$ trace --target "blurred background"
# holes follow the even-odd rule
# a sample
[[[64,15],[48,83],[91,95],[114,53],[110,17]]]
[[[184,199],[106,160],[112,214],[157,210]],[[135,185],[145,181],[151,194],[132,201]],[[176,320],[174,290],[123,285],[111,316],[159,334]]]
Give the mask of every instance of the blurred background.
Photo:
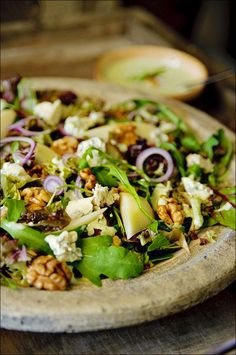
[[[101,0],[1,0],[1,77],[8,77],[19,73],[25,76],[64,76],[88,78],[94,78],[94,66],[98,57],[108,50],[134,44],[148,44],[172,47],[188,52],[203,61],[211,74],[230,68],[235,69],[235,44],[236,0]],[[200,98],[191,103],[195,106],[201,108],[219,118],[234,128],[235,102],[235,76],[216,84],[208,85]]]

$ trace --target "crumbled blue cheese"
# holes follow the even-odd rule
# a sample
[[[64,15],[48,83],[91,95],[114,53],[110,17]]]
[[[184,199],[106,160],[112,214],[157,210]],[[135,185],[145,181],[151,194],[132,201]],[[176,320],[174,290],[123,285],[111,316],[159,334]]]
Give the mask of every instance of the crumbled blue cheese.
[[[87,225],[87,232],[89,236],[91,236],[95,234],[96,230],[100,230],[100,234],[103,235],[108,235],[113,237],[116,233],[116,229],[114,227],[110,226],[107,225],[107,222],[104,216],[102,215],[99,216],[99,217]]]
[[[169,133],[175,130],[176,129],[176,125],[174,123],[170,122],[168,122],[163,120],[160,122],[159,129],[164,133]]]
[[[91,111],[88,117],[89,118],[87,118],[90,124],[90,127],[92,127],[96,125],[105,123],[104,113],[102,112]]]
[[[163,133],[161,129],[158,127],[154,128],[150,135],[150,141],[154,142],[157,146],[161,145],[163,143],[168,141],[168,137],[166,133]]]
[[[79,217],[81,217],[90,213],[93,211],[93,202],[92,204],[93,197],[87,197],[89,198],[84,198],[76,200],[73,200],[69,202],[65,210],[66,212],[72,220],[73,219]]]
[[[64,129],[66,133],[71,135],[77,138],[82,138],[85,136],[85,132],[90,126],[90,124],[88,120],[83,118],[83,119],[77,116],[70,116],[65,120]]]
[[[119,195],[116,190],[113,189],[109,190],[107,186],[101,186],[101,185],[97,183],[92,191],[93,191],[93,203],[99,207],[108,206],[112,205],[115,201],[119,200]]]
[[[163,183],[159,183],[156,185],[151,198],[152,205],[155,211],[157,208],[157,206],[162,205],[166,205],[167,203],[166,198],[170,197],[169,196],[169,194],[172,189],[172,187],[170,182],[169,180],[166,184]]]
[[[213,194],[213,190],[206,185],[194,180],[189,177],[182,177],[182,179],[181,179],[184,186],[186,192],[192,197],[198,198],[199,200],[203,201],[203,202],[208,200],[209,197]]]
[[[77,232],[73,231],[69,232],[68,231],[64,231],[59,235],[48,235],[45,239],[45,240],[49,245],[53,252],[56,258],[60,261],[72,262],[78,260],[82,259],[82,253],[80,248],[76,247],[76,242],[78,238]]]
[[[188,168],[189,167],[196,164],[197,165],[199,165],[206,173],[210,173],[214,171],[213,170],[214,166],[210,160],[202,157],[201,155],[197,154],[189,154],[186,158]]]
[[[14,182],[24,182],[32,179],[31,178],[22,166],[16,163],[5,162],[3,165],[1,171],[0,169],[0,174],[3,175],[7,176],[8,179]]]
[[[93,147],[105,152],[105,145],[104,141],[97,137],[92,137],[92,138],[82,141],[78,146],[76,155],[77,154],[81,159],[83,155],[89,148]],[[100,156],[98,151],[94,150],[91,155],[89,154],[86,159],[90,167],[92,167],[100,165],[104,163],[104,159]]]
[[[46,121],[49,125],[54,125],[58,124],[61,118],[62,110],[62,105],[60,100],[57,100],[52,103],[47,101],[42,102],[38,104],[34,107],[34,114]]]

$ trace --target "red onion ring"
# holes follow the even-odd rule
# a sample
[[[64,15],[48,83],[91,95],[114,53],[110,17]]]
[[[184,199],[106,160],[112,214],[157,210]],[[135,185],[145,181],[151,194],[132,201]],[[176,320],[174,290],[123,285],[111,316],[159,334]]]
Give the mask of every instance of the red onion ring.
[[[55,175],[48,175],[44,180],[43,185],[44,189],[51,193],[56,193],[56,195],[59,195],[63,193],[63,188],[57,191],[57,190],[60,186],[64,185],[64,181],[59,177]]]
[[[151,180],[154,182],[161,182],[169,180],[173,173],[174,167],[173,159],[172,158],[169,152],[160,148],[158,148],[152,147],[154,148],[149,148],[142,151],[138,156],[135,164],[136,166],[139,170],[143,170],[143,166],[146,159],[153,155],[159,155],[163,157],[166,160],[167,164],[167,169],[164,175],[158,178],[152,178]]]
[[[62,156],[62,160],[64,164],[65,165],[66,165],[68,160],[72,158],[74,158],[78,159],[78,156],[75,154],[71,153],[67,153]]]
[[[33,153],[36,146],[36,143],[31,139],[26,137],[22,137],[16,136],[18,137],[8,137],[2,140],[1,140],[0,144],[3,145],[13,142],[17,141],[29,143],[30,147],[29,151],[24,157],[19,155],[18,157],[21,161],[22,166],[23,165],[26,164],[31,157]]]
[[[12,130],[22,134],[25,136],[34,136],[38,134],[44,132],[42,131],[31,131],[23,128],[22,126],[26,123],[27,119],[25,118],[24,118],[9,126],[9,131],[13,131]]]

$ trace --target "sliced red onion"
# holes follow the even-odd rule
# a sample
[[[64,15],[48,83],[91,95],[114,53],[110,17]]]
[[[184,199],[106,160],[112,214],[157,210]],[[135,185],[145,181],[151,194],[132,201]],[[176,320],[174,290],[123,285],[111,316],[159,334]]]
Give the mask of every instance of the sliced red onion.
[[[63,188],[60,189],[58,188],[64,185],[64,181],[59,177],[55,175],[50,175],[46,177],[43,183],[43,185],[44,189],[51,193],[56,193],[56,195],[59,195],[63,193]]]
[[[9,126],[9,130],[12,131],[12,130],[22,134],[25,136],[34,136],[40,133],[42,133],[42,131],[33,131],[25,129],[23,127],[28,119],[24,118],[13,124]]]
[[[76,186],[78,186],[80,189],[82,186],[82,180],[80,176],[78,176],[75,182]]]
[[[65,165],[66,165],[68,160],[72,158],[74,158],[78,159],[78,156],[75,154],[71,153],[67,153],[62,156],[62,160],[64,164]]]
[[[174,167],[173,159],[172,158],[168,151],[158,148],[152,147],[154,148],[149,148],[142,151],[138,156],[136,162],[136,166],[139,170],[143,170],[143,166],[146,159],[153,155],[158,155],[162,157],[166,160],[167,164],[167,169],[164,175],[160,177],[156,178],[152,178],[153,183],[154,182],[161,182],[169,180],[173,173]]]
[[[75,182],[75,185],[80,188],[82,187],[82,180],[80,176],[78,176]],[[82,195],[80,190],[79,189],[75,189],[75,194],[76,194],[78,198],[82,198]]]
[[[36,146],[36,143],[31,139],[26,137],[22,137],[16,136],[18,137],[8,137],[1,140],[1,145],[3,145],[17,141],[28,143],[30,146],[29,152],[23,157],[24,156],[19,155],[18,157],[22,165],[26,164],[31,157],[33,153]]]

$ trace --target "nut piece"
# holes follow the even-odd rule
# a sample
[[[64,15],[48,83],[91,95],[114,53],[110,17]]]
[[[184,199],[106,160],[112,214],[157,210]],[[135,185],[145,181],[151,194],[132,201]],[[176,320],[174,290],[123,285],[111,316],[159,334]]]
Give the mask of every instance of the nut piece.
[[[181,225],[183,222],[184,218],[184,214],[181,208],[181,206],[182,205],[178,204],[177,200],[173,198],[170,198],[166,200],[167,202],[167,204],[163,205],[159,205],[157,208],[157,212],[160,219],[162,220],[167,224],[177,224]]]
[[[127,147],[136,143],[138,137],[137,136],[135,132],[136,128],[134,125],[130,124],[123,124],[125,125],[121,125],[113,132],[112,133],[112,140],[119,144],[123,144],[127,146]]]
[[[94,176],[89,168],[85,168],[85,169],[80,170],[79,174],[82,180],[85,181],[85,189],[90,190],[91,190],[95,187],[96,183],[96,179],[95,174]]]
[[[43,189],[44,188],[36,187],[32,187],[30,188],[26,188],[21,191],[21,195],[26,203],[26,206],[28,210],[32,212],[44,208],[49,201],[51,197],[50,193]]]
[[[45,256],[41,256],[37,257],[27,269],[26,277],[29,284],[39,289],[52,290],[64,290],[68,285],[71,278],[72,274],[65,263],[59,261],[50,255]]]
[[[58,154],[62,156],[63,155],[67,153],[73,153],[76,151],[78,144],[77,138],[69,136],[66,136],[62,138],[54,141],[51,148]]]

